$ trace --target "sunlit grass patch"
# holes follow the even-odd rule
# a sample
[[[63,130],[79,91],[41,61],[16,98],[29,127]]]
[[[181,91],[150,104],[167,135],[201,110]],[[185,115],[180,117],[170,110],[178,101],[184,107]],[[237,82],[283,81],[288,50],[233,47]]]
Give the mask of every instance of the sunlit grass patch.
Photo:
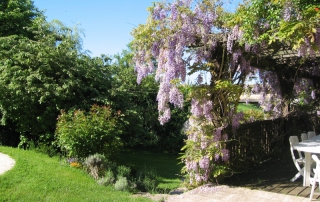
[[[57,157],[51,158],[43,154],[37,153],[33,151],[28,151],[0,146],[0,152],[7,154],[13,158],[16,162],[15,166],[9,171],[0,176],[0,201],[73,201],[150,201],[149,199],[133,197],[129,192],[116,191],[112,186],[100,186],[97,182],[81,169],[74,169],[62,159],[61,160]]]

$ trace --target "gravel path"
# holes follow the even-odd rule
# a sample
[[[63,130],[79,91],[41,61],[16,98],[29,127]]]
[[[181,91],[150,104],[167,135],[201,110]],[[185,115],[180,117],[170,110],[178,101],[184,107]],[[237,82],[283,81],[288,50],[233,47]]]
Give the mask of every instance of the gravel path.
[[[15,160],[14,160],[9,156],[5,154],[1,153],[0,154],[0,174],[2,174],[7,171],[11,169],[15,164]]]

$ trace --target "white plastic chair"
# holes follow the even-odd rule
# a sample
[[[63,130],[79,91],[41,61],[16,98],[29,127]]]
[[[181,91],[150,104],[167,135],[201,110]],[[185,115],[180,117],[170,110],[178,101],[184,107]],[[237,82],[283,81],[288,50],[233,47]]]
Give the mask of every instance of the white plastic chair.
[[[312,200],[315,188],[316,182],[320,183],[320,161],[318,157],[316,156],[318,155],[312,155],[312,159],[316,162],[316,166],[314,178],[309,180],[312,181],[312,186],[310,196],[310,201]],[[320,184],[319,186],[319,192],[320,190]]]
[[[289,181],[294,181],[304,174],[304,170],[305,160],[303,156],[302,158],[301,152],[293,148],[293,145],[299,143],[299,141],[298,136],[290,136],[289,139],[290,145],[290,149],[293,161],[298,171],[298,173]],[[298,159],[296,156],[294,150],[296,150],[298,154]]]
[[[304,141],[308,139],[307,133],[301,133],[301,141]]]
[[[310,131],[307,133],[308,139],[309,139],[315,136],[316,136],[316,135],[315,131]]]

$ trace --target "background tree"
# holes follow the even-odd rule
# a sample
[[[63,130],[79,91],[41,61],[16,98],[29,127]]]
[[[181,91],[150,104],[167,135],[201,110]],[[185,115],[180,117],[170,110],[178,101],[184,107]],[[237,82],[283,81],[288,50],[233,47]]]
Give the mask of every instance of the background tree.
[[[38,18],[33,21],[34,24],[32,30],[34,34],[34,39],[15,35],[0,37],[1,44],[0,69],[0,96],[1,124],[4,125],[10,123],[14,124],[16,131],[30,139],[39,140],[52,140],[57,117],[61,109],[69,109],[74,108],[89,109],[92,104],[96,103],[98,104],[103,103],[104,96],[110,87],[110,74],[108,68],[108,57],[94,58],[90,57],[80,51],[81,43],[78,32],[63,26],[58,20],[48,24],[44,18]]]
[[[128,147],[138,148],[142,148],[150,150],[173,152],[178,152],[182,146],[183,140],[185,137],[181,132],[182,127],[187,118],[187,110],[174,109],[174,118],[162,128],[157,119],[158,114],[157,111],[156,94],[158,90],[159,86],[158,84],[151,75],[142,81],[140,85],[137,84],[132,63],[133,52],[129,48],[120,54],[114,56],[112,65],[114,72],[112,83],[112,88],[109,89],[111,104],[113,108],[121,110],[124,115],[123,119],[123,123],[125,127],[121,136],[124,144]]]
[[[27,28],[32,26],[34,19],[43,15],[34,5],[32,0],[2,0],[0,3],[0,36],[20,35],[21,36],[32,37],[33,35]]]

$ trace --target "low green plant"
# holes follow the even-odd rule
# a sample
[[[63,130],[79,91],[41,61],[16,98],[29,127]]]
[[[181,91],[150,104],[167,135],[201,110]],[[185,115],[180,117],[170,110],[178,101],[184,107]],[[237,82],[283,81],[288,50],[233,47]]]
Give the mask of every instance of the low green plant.
[[[96,155],[91,155],[85,159],[84,164],[88,173],[96,180],[98,184],[107,186],[113,184],[116,190],[125,191],[133,191],[137,189],[140,191],[144,191],[152,193],[156,192],[158,184],[157,179],[157,170],[147,167],[145,167],[137,172],[137,173],[132,170],[129,166],[121,165],[117,165],[114,163],[108,161],[103,155],[99,154],[94,154]],[[137,175],[133,175],[134,172]]]
[[[96,180],[104,176],[107,162],[107,160],[105,156],[101,154],[96,154],[88,156],[84,161],[84,164],[88,173]]]
[[[125,177],[120,176],[117,180],[114,185],[115,189],[121,191],[129,191],[130,189],[129,183],[127,178]]]
[[[105,186],[112,185],[114,184],[116,179],[112,170],[110,169],[105,172],[105,176],[101,178],[98,180],[98,184],[104,185]]]
[[[113,113],[110,107],[93,105],[88,113],[81,110],[70,111],[67,113],[61,110],[61,114],[58,118],[57,127],[55,134],[57,144],[68,156],[84,158],[90,155],[97,153],[104,154],[108,158],[114,155],[122,145],[120,138],[121,130],[121,124],[119,124],[118,119],[122,116],[120,112]]]
[[[142,191],[146,191],[151,193],[155,193],[157,189],[158,184],[157,180],[158,174],[157,176],[157,172],[154,168],[146,167],[145,168],[137,172],[137,188]]]
[[[152,168],[156,171],[156,180],[158,185],[155,191],[157,193],[166,193],[177,188],[181,185],[183,179],[181,177],[180,172],[183,166],[180,162],[177,154],[170,154],[151,152],[147,151],[135,150],[123,150],[117,157],[117,161],[121,164],[130,165],[131,170],[135,172],[133,176],[137,176],[137,180],[138,178],[143,175],[143,172],[147,167]],[[137,189],[143,191],[147,191],[141,183],[136,182],[137,186]]]

